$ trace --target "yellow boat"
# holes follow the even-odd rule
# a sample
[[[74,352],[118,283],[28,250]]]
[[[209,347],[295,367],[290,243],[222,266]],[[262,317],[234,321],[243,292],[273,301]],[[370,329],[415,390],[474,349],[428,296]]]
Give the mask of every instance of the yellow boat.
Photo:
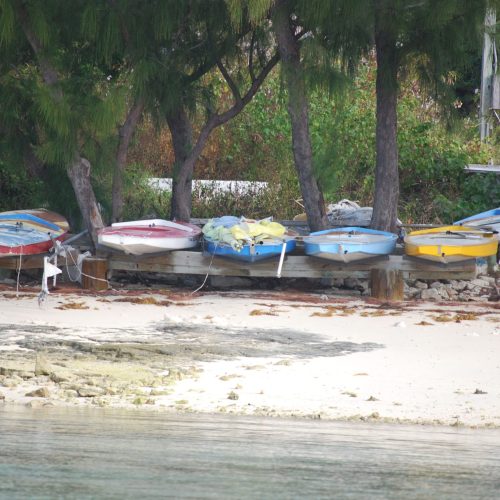
[[[405,247],[405,253],[408,255],[442,263],[456,262],[473,258],[482,257],[488,257],[497,253],[499,241],[494,237],[494,233],[491,231],[480,230],[465,226],[445,226],[436,228],[413,231],[404,237]]]

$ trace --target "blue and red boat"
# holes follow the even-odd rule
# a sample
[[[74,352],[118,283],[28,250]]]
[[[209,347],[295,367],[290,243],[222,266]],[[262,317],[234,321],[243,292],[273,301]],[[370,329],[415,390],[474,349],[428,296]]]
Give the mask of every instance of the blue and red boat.
[[[28,255],[44,253],[50,250],[53,246],[55,241],[64,239],[69,229],[68,221],[62,216],[56,213],[43,209],[34,209],[32,210],[19,210],[4,212],[0,213],[0,257],[19,255]]]

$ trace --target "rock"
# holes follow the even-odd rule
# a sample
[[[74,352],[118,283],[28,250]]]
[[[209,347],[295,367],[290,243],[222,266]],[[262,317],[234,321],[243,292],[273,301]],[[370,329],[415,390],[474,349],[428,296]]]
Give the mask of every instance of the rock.
[[[76,390],[78,391],[77,392],[79,397],[93,397],[100,396],[105,394],[105,390],[99,387],[81,387]]]
[[[414,287],[420,290],[424,290],[428,288],[428,287],[427,283],[420,281],[417,280],[414,284]]]
[[[494,286],[496,283],[496,278],[492,276],[486,276],[480,275],[482,276],[478,276],[478,279],[488,282],[489,286]]]
[[[344,287],[348,289],[355,289],[359,288],[360,284],[360,282],[357,278],[353,278],[349,277],[344,279]]]
[[[444,287],[436,289],[442,299],[448,300],[449,298],[448,289]]]
[[[39,400],[32,400],[28,402],[27,402],[25,406],[27,407],[34,408],[39,408],[43,406],[43,401]]]
[[[333,278],[332,287],[339,288],[344,286],[344,279],[342,278]]]
[[[468,282],[463,280],[459,281],[458,280],[454,286],[453,284],[453,288],[458,291],[462,291],[465,290],[468,284]]]
[[[431,283],[431,284],[429,288],[434,289],[440,289],[444,288],[444,287],[443,283],[442,283],[438,281]]]
[[[50,396],[50,392],[49,391],[46,387],[42,387],[25,394],[25,396],[30,397],[35,397],[46,398]]]
[[[420,296],[421,290],[417,288],[409,287],[405,290],[405,294],[407,298],[419,298]]]
[[[67,382],[69,379],[65,377],[59,375],[53,372],[52,372],[49,377],[52,382],[59,384],[63,382]]]
[[[37,352],[36,356],[35,369],[35,376],[46,375],[50,375],[51,371],[52,371],[49,363],[44,353],[40,352]]]
[[[490,287],[490,283],[483,279],[478,278],[471,280],[467,285],[467,289],[472,290],[477,287],[480,288],[488,288]]]
[[[359,287],[363,290],[365,291],[369,289],[370,287],[370,281],[368,280],[359,280]]]
[[[439,300],[442,298],[439,292],[435,289],[422,289],[421,294],[421,299],[424,300]]]

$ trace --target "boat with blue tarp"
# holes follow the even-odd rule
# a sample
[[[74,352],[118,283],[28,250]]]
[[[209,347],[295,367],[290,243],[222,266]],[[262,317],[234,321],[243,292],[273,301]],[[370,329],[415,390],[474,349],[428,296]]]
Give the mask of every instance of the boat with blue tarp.
[[[209,220],[203,228],[204,240],[204,251],[209,254],[221,257],[225,257],[251,263],[279,256],[293,251],[296,247],[296,234],[289,231],[282,225],[269,218],[260,220],[248,219],[244,217],[225,216]]]

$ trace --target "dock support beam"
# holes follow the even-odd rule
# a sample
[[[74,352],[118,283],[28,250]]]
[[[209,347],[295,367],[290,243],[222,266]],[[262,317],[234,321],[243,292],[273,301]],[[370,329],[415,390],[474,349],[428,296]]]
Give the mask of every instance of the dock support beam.
[[[108,269],[108,263],[107,259],[93,257],[84,259],[82,263],[82,287],[87,290],[100,291],[108,289],[107,273]]]
[[[371,269],[371,297],[381,300],[394,301],[400,301],[404,300],[404,285],[403,274],[400,270],[392,269]]]

